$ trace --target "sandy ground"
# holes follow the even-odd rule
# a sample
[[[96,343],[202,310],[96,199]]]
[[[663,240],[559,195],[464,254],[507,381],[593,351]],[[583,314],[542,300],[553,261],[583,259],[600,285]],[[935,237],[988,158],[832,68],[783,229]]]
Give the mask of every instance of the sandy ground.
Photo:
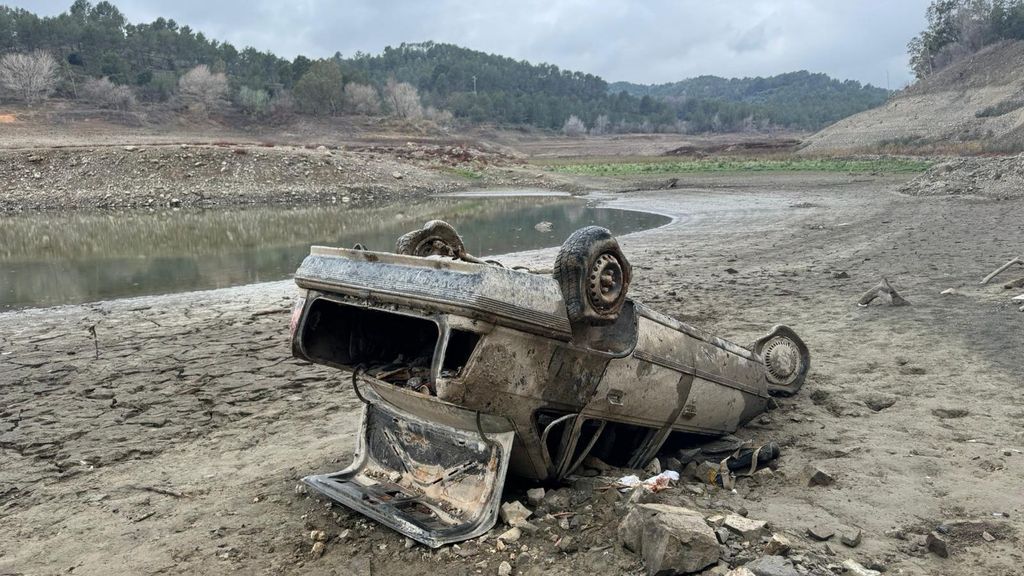
[[[979,288],[978,279],[1021,250],[1023,200],[999,201],[960,197],[909,198],[895,194],[900,179],[817,174],[701,178],[699,187],[604,196],[611,205],[676,215],[674,224],[621,239],[635,268],[632,296],[659,309],[744,344],[779,322],[800,332],[813,354],[812,374],[802,392],[742,431],[742,436],[781,442],[783,453],[773,480],[742,482],[736,494],[687,484],[657,495],[661,502],[686,504],[707,512],[743,509],[793,540],[795,556],[821,574],[847,558],[886,567],[888,574],[1022,575],[1024,404],[1024,318],[999,284]],[[341,469],[350,460],[359,407],[341,373],[297,362],[290,357],[286,336],[292,285],[284,283],[3,314],[0,320],[0,573],[47,574],[257,573],[274,574],[495,574],[502,559],[511,561],[516,574],[641,574],[637,557],[615,545],[615,518],[624,509],[612,493],[585,493],[573,510],[581,524],[570,529],[582,542],[577,552],[563,553],[554,546],[565,530],[544,520],[510,550],[496,551],[493,534],[479,542],[435,551],[405,545],[401,536],[295,489],[303,474]],[[914,305],[857,307],[855,300],[884,274]],[[804,532],[811,525],[863,529],[864,541],[858,548],[812,542]],[[942,523],[949,529],[949,559],[930,554],[918,541]],[[810,462],[836,475],[834,486],[809,488],[800,475]],[[309,531],[327,532],[326,553],[313,558]],[[546,249],[506,260],[550,262],[555,251]],[[882,397],[895,402],[877,413],[864,403]],[[506,497],[522,497],[513,484]]]

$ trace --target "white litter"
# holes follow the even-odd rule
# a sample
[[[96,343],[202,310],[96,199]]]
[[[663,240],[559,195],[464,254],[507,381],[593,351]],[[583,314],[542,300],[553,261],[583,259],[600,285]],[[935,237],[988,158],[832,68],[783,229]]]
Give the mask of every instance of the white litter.
[[[617,484],[620,490],[624,492],[630,489],[641,485],[652,492],[656,492],[664,489],[668,487],[670,483],[678,481],[680,477],[677,471],[668,470],[642,481],[635,475],[629,475],[618,479]]]

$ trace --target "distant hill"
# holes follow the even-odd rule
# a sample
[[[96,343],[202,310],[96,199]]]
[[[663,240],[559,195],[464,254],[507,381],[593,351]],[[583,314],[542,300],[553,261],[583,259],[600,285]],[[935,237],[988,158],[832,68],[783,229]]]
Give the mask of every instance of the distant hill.
[[[931,74],[897,94],[883,106],[846,118],[810,137],[804,150],[807,153],[868,152],[880,151],[999,152],[1024,150],[1024,41],[1004,41],[987,47]]]
[[[291,60],[249,47],[240,49],[170,19],[158,18],[149,23],[131,23],[113,3],[75,0],[64,14],[41,17],[27,10],[0,5],[0,54],[41,51],[56,59],[59,72],[55,96],[104,106],[181,108],[180,78],[194,68],[204,65],[219,87],[207,107],[247,112],[253,122],[288,114],[335,115],[360,111],[352,104],[358,94],[365,105],[360,113],[406,115],[394,94],[427,107],[428,117],[516,127],[527,126],[578,133],[680,132],[693,133],[816,128],[885,101],[885,90],[802,72],[762,78],[728,80],[709,76],[658,86],[612,84],[593,74],[523,61],[449,44],[426,42],[387,47],[381,54],[336,55],[318,62],[301,55]],[[409,83],[417,90],[398,90],[393,81]],[[342,90],[352,83],[361,85],[346,95]],[[104,76],[109,82],[92,82]]]
[[[740,78],[728,79],[716,76],[702,76],[666,84],[644,85],[625,82],[612,83],[608,89],[615,94],[622,91],[637,97],[648,96],[672,103],[683,110],[698,111],[704,107],[712,114],[719,108],[732,115],[745,114],[774,125],[797,129],[816,130],[843,118],[883,104],[890,94],[888,90],[850,80],[843,81],[832,78],[825,74],[799,71],[768,77]]]

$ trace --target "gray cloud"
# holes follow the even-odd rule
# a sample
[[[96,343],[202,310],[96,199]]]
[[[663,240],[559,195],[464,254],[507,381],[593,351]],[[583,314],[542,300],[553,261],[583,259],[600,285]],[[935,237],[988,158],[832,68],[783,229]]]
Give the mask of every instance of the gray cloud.
[[[323,57],[335,53],[378,52],[386,46],[428,40],[446,42],[526,60],[552,63],[561,67],[595,73],[610,81],[668,82],[698,75],[743,76],[768,75],[803,69],[885,86],[887,81],[896,89],[911,79],[904,47],[909,39],[923,28],[927,0],[716,0],[645,0],[521,0],[515,3],[478,0],[435,0],[428,2],[408,0],[223,0],[216,2],[208,0],[121,0],[114,2],[133,21],[150,21],[161,15],[241,47],[249,45],[290,58],[298,54]],[[45,14],[57,14],[70,6],[71,0],[14,0],[7,3]]]

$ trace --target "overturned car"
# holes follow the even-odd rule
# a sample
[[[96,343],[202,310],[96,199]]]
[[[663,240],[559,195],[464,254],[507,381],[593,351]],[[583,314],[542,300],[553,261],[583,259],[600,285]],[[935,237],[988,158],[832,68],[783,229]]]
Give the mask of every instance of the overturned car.
[[[765,410],[771,393],[793,394],[801,387],[810,366],[807,348],[791,329],[778,325],[749,347],[742,347],[650,309],[627,297],[632,268],[609,231],[595,226],[579,229],[561,247],[552,273],[536,273],[480,260],[467,254],[458,234],[441,220],[399,238],[396,253],[314,246],[294,277],[301,292],[290,323],[294,356],[351,372],[351,383],[364,408],[354,463],[340,472],[306,477],[311,488],[432,548],[478,536],[494,526],[507,472],[538,482],[555,482],[573,473],[590,454],[618,466],[641,467],[669,444],[730,433]]]

